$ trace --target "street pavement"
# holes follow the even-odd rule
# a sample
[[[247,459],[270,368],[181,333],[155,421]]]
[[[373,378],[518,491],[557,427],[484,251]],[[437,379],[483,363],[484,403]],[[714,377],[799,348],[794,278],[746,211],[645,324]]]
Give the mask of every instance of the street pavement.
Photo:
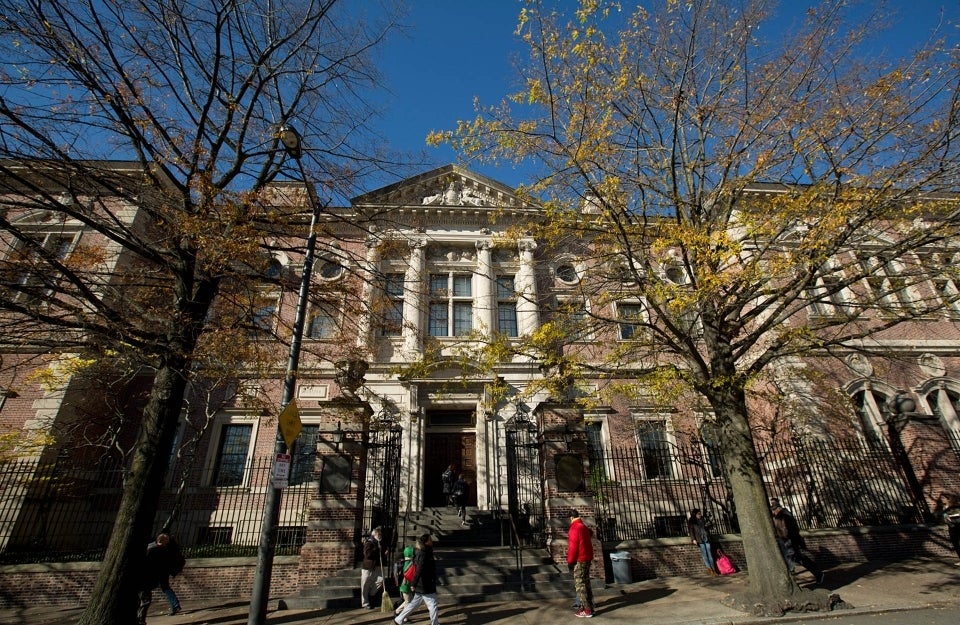
[[[604,622],[646,625],[697,624],[710,625],[739,625],[810,621],[848,615],[904,612],[903,624],[914,622],[908,611],[947,606],[960,607],[960,567],[954,559],[924,559],[895,562],[873,562],[851,563],[828,570],[823,588],[838,595],[851,608],[827,613],[788,613],[780,617],[757,617],[725,606],[721,601],[726,595],[745,590],[749,582],[746,572],[724,577],[699,576],[660,578],[627,584],[612,585],[608,594],[598,595],[596,618]],[[497,602],[463,605],[441,604],[440,621],[443,625],[554,625],[558,622],[576,621],[570,600],[553,599],[549,600]],[[199,604],[183,603],[183,611],[175,616],[166,616],[167,603],[157,591],[147,625],[242,625],[247,623],[249,603],[243,599]],[[280,610],[276,599],[269,603],[268,624],[341,625],[389,624],[391,615],[375,610],[347,609]],[[48,608],[0,609],[0,625],[74,625],[82,612],[78,609]],[[812,587],[812,577],[801,569],[796,578],[802,587]],[[429,623],[425,607],[420,607],[412,623]]]

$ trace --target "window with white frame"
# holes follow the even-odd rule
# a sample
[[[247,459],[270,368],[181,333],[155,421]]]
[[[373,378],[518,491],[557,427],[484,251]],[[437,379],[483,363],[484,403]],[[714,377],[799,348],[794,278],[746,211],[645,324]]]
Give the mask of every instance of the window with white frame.
[[[699,432],[699,441],[702,446],[705,461],[704,466],[707,476],[714,479],[722,478],[722,463],[719,444],[720,439],[719,432],[719,428],[714,422],[703,420],[700,425]]]
[[[473,313],[472,275],[452,272],[431,274],[429,280],[429,295],[430,299],[428,331],[430,336],[438,337],[457,336],[466,336],[472,331]]]
[[[644,307],[639,303],[621,302],[616,305],[619,331],[619,338],[622,340],[633,340],[641,330],[641,324],[644,313]]]
[[[925,398],[933,414],[937,416],[945,430],[952,446],[960,451],[960,393],[952,389],[944,387],[935,388],[927,393]]]
[[[860,264],[871,296],[876,304],[891,310],[915,311],[919,300],[905,275],[904,265],[897,260],[885,258],[878,256],[869,256],[860,260]]]
[[[637,442],[644,479],[673,479],[677,474],[675,463],[675,443],[669,417],[659,415],[643,415],[635,417]]]
[[[296,440],[292,453],[289,481],[290,486],[298,485],[313,481],[317,454],[317,440],[319,429],[319,424],[303,424],[299,435]]]
[[[51,262],[63,262],[73,248],[77,236],[76,232],[35,232],[29,235],[31,243],[21,242],[6,261],[20,273],[14,285],[14,300],[21,303],[34,302],[50,295],[55,287],[58,275],[51,270]]]
[[[919,258],[934,294],[937,298],[939,303],[946,311],[954,316],[960,315],[960,274],[960,259],[957,254],[945,252],[922,254]]]
[[[381,336],[401,336],[403,324],[404,292],[405,275],[400,272],[392,272],[384,275],[382,289],[384,298],[381,331]]]
[[[323,302],[322,305],[314,309],[311,314],[307,327],[307,338],[319,340],[335,338],[339,333],[340,329],[339,324],[339,309],[331,302]]]
[[[277,319],[278,307],[278,296],[263,295],[257,297],[253,305],[251,312],[251,327],[253,334],[258,335],[272,333],[274,329]]]
[[[874,389],[866,388],[854,393],[854,402],[857,409],[863,436],[870,445],[881,447],[887,447],[885,432],[885,426],[886,420],[884,412],[888,401],[888,396]]]
[[[217,436],[213,468],[211,474],[211,484],[218,487],[241,486],[244,482],[248,457],[254,428],[252,423],[223,422],[220,426]]]
[[[496,277],[497,317],[497,329],[500,334],[509,337],[518,337],[517,307],[517,298],[515,290],[515,280],[513,275],[501,275]]]
[[[834,261],[829,261],[819,268],[819,273],[814,283],[805,290],[811,316],[829,317],[846,314],[850,297],[848,290],[843,284],[843,274]]]

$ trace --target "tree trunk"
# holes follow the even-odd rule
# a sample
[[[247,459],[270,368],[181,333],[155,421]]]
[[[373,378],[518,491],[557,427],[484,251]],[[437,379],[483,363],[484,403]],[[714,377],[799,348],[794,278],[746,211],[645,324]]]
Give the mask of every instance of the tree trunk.
[[[748,418],[744,389],[733,385],[714,390],[708,397],[714,410],[721,433],[721,449],[728,482],[732,491],[741,532],[750,585],[747,594],[729,596],[724,602],[738,609],[758,615],[781,615],[787,611],[803,611],[830,610],[843,604],[838,597],[821,590],[811,591],[801,589],[789,571],[778,544],[774,530],[766,492],[763,484],[761,468]]]
[[[167,361],[157,370],[149,399],[144,409],[142,422],[129,471],[125,476],[122,500],[96,583],[93,587],[90,600],[79,620],[79,625],[130,625],[136,622],[138,581],[147,544],[151,539],[152,528],[181,409],[186,386],[187,361],[181,358],[174,362]]]

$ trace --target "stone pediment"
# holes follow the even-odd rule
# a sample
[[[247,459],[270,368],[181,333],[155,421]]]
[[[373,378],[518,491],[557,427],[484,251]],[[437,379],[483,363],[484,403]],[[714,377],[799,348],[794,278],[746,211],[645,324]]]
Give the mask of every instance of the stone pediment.
[[[496,208],[524,208],[527,204],[519,199],[510,187],[481,175],[451,164],[367,193],[352,199],[351,204],[355,206],[388,205],[410,207],[430,207],[434,206]]]

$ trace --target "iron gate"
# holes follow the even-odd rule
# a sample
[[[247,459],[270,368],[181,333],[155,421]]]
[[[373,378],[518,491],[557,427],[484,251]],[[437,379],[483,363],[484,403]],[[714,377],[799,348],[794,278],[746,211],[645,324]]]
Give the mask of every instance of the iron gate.
[[[533,546],[546,546],[542,467],[541,460],[541,445],[536,424],[526,419],[524,415],[519,413],[505,423],[509,513],[517,529],[521,542]]]
[[[392,548],[396,546],[397,535],[396,525],[399,509],[401,446],[401,427],[389,421],[374,421],[369,432],[363,519],[363,527],[365,532],[377,527],[382,529],[383,542]]]

